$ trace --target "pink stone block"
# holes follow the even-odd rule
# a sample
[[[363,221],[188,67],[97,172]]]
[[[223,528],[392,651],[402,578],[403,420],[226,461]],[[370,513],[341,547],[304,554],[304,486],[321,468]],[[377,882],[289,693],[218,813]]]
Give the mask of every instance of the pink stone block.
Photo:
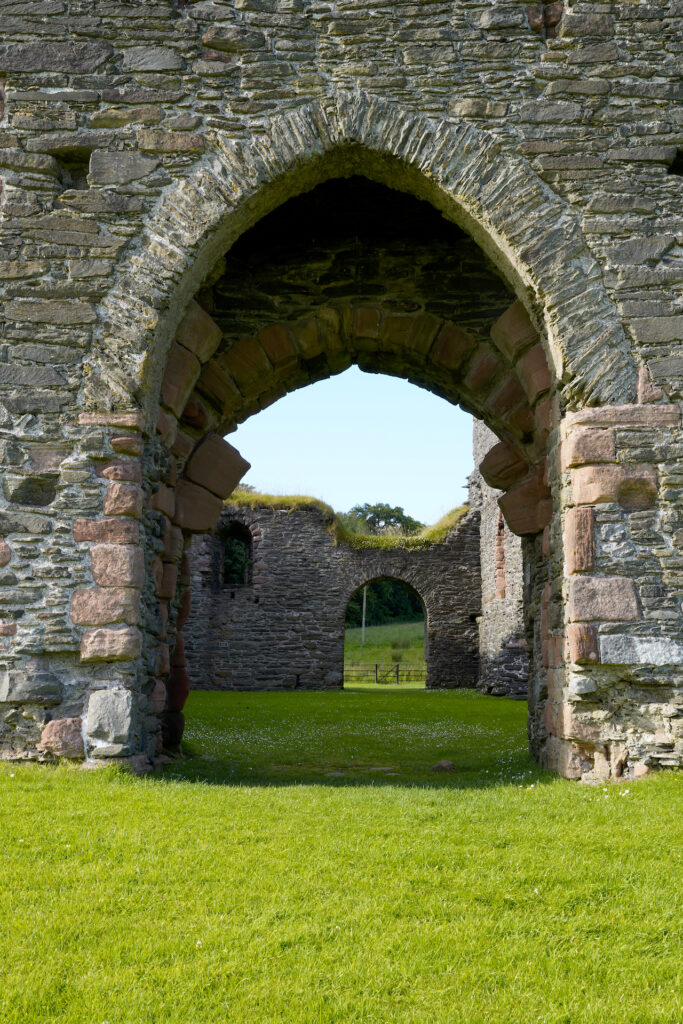
[[[229,496],[250,467],[237,450],[217,434],[209,434],[198,446],[190,457],[186,469],[186,475],[189,480],[205,488],[224,500]]]
[[[140,591],[132,588],[81,588],[74,591],[71,601],[71,619],[76,626],[98,626],[123,622],[129,625],[137,625],[140,617]]]
[[[144,580],[144,552],[140,547],[129,545],[107,544],[93,546],[90,551],[93,580],[99,587],[129,587],[140,588]]]
[[[570,584],[568,608],[570,622],[609,621],[636,621],[641,615],[633,581],[626,577],[599,577],[586,575],[571,577]]]
[[[142,648],[142,636],[139,629],[126,627],[120,628],[112,628],[102,627],[84,631],[81,643],[81,662],[104,661],[122,661],[135,660],[141,656]]]
[[[103,507],[104,516],[127,516],[137,519],[141,518],[143,506],[143,490],[135,484],[119,482],[112,482],[108,485]]]

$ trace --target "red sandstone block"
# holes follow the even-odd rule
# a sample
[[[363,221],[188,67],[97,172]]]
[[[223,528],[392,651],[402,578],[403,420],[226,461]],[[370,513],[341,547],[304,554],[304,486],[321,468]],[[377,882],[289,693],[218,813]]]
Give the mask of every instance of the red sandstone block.
[[[185,648],[185,643],[183,633],[179,631],[176,638],[176,643],[171,661],[172,667],[186,667]]]
[[[133,435],[121,435],[112,438],[110,444],[114,451],[118,454],[130,455],[139,457],[142,453],[144,445],[141,438]]]
[[[498,372],[502,370],[502,363],[489,346],[483,344],[478,346],[471,360],[463,381],[465,387],[474,392],[480,391],[490,384]]]
[[[182,461],[186,459],[194,448],[196,442],[195,439],[183,431],[179,430],[171,449],[172,454]]]
[[[184,530],[191,532],[207,532],[213,528],[220,514],[222,507],[221,499],[199,485],[183,479],[178,484],[176,490],[176,509],[174,522]]]
[[[185,424],[203,432],[208,430],[215,426],[218,418],[214,409],[207,403],[203,401],[195,391],[190,397],[184,409],[180,420]]]
[[[517,300],[504,312],[491,329],[491,337],[496,347],[513,362],[524,350],[538,340],[538,334],[521,302]]]
[[[552,384],[552,379],[542,344],[537,344],[523,355],[516,365],[515,369],[529,400],[533,404],[540,395],[548,391]]]
[[[531,435],[533,435],[535,427],[535,421],[533,412],[526,402],[505,416],[506,424],[512,435],[526,442]],[[545,445],[538,449],[538,454],[541,455],[545,452]]]
[[[567,627],[567,636],[570,662],[577,664],[596,664],[600,662],[597,630],[590,623],[570,623]]]
[[[593,766],[592,760],[586,750],[571,741],[551,734],[548,738],[543,755],[543,766],[561,776],[572,779],[580,779],[583,774],[591,771]]]
[[[187,549],[191,543],[191,538],[187,537],[185,541],[186,549],[181,559],[180,566],[180,572],[179,583],[184,586],[189,585],[191,578],[191,570],[189,558],[187,553]]]
[[[496,385],[485,404],[492,413],[500,419],[507,419],[508,414],[522,403],[527,404],[524,392],[518,380],[513,377],[506,377]]]
[[[173,517],[175,510],[175,489],[162,483],[159,483],[155,492],[151,494],[148,500],[148,508],[161,512],[170,518]]]
[[[161,677],[166,677],[170,671],[170,661],[169,648],[166,643],[160,643],[157,648],[156,657],[156,674]]]
[[[82,720],[79,716],[70,718],[54,719],[46,724],[42,731],[40,740],[36,747],[39,751],[52,753],[54,756],[75,759],[83,758],[85,753],[82,735]]]
[[[635,621],[641,617],[634,584],[632,580],[626,577],[598,577],[586,575],[571,577],[570,582],[568,609],[570,622],[609,621]]]
[[[140,603],[140,591],[132,588],[81,588],[74,591],[71,602],[71,617],[74,624],[80,626],[97,626],[124,622],[129,625],[135,625],[139,623]]]
[[[140,483],[142,479],[141,463],[137,460],[130,459],[113,461],[96,468],[96,475],[104,478],[108,480],[121,481],[126,481]]]
[[[182,346],[175,343],[171,346],[161,384],[161,401],[177,418],[181,414],[200,374],[201,365],[195,355]]]
[[[81,643],[81,662],[104,661],[126,661],[135,660],[141,656],[142,650],[142,635],[139,629],[130,627],[116,628],[101,627],[84,631]]]
[[[500,441],[487,452],[480,464],[480,471],[486,483],[491,487],[502,490],[507,489],[526,476],[530,468],[525,458],[506,441]]]
[[[441,328],[430,353],[430,360],[443,366],[450,370],[458,369],[475,349],[476,343],[470,335],[450,323],[445,323]]]
[[[157,591],[159,598],[169,600],[173,598],[175,594],[177,585],[178,571],[177,565],[166,561],[163,565],[161,584]]]
[[[129,587],[140,588],[144,580],[144,553],[142,547],[116,544],[94,545],[90,551],[93,579],[96,584],[101,587]]]
[[[140,534],[139,525],[136,521],[117,519],[79,519],[74,520],[73,527],[74,541],[79,542],[118,544],[139,544]]]
[[[564,635],[550,634],[548,638],[548,649],[549,653],[548,662],[548,667],[552,669],[561,667],[564,663]]]
[[[90,425],[107,426],[127,428],[143,432],[145,428],[144,416],[140,412],[126,413],[93,413],[85,412],[79,414],[78,419],[79,424],[86,425]]]
[[[156,431],[159,435],[163,443],[168,447],[172,446],[176,437],[177,427],[177,420],[175,416],[166,410],[159,408],[156,426]]]
[[[412,324],[412,316],[407,314],[389,314],[382,318],[379,335],[379,345],[373,340],[361,335],[354,338],[354,345],[356,349],[373,351],[379,348],[383,351],[398,353],[402,353],[408,348],[408,340]]]
[[[159,616],[161,623],[161,630],[160,635],[162,638],[166,636],[167,632],[168,618],[168,602],[164,601],[160,601],[158,605]]]
[[[291,325],[291,329],[297,349],[304,359],[312,359],[319,355],[325,350],[321,339],[317,320],[314,318],[308,318],[297,321]]]
[[[663,391],[659,388],[653,386],[647,366],[643,365],[639,367],[638,375],[637,392],[638,403],[642,403],[659,402],[663,396]]]
[[[230,345],[220,357],[220,364],[228,372],[243,394],[249,393],[251,385],[257,383],[264,391],[266,383],[272,377],[273,371],[271,364],[256,338],[242,338]]]
[[[143,490],[137,485],[119,482],[112,482],[108,485],[103,507],[104,516],[127,516],[137,519],[141,517],[143,505]]]
[[[227,415],[242,404],[242,396],[231,374],[228,366],[223,361],[223,356],[219,355],[212,360],[210,364],[204,367],[197,383],[197,391],[206,397],[211,404],[221,411],[222,415]]]
[[[192,300],[188,306],[186,313],[178,327],[175,340],[195,355],[201,363],[207,362],[215,352],[222,338],[222,330],[212,318],[196,301]]]
[[[278,323],[267,326],[258,332],[257,339],[273,366],[277,368],[292,366],[296,363],[297,355],[291,336],[283,324]]]
[[[564,543],[566,570],[568,574],[593,571],[594,566],[594,551],[595,547],[594,532],[594,510],[590,507],[568,509],[564,521]]]
[[[379,310],[373,307],[354,307],[352,314],[352,329],[354,338],[375,339],[379,339],[381,314]]]
[[[565,423],[568,429],[576,426],[633,427],[653,428],[662,427],[674,427],[681,424],[681,412],[679,406],[674,404],[662,405],[625,405],[590,408],[566,414]]]
[[[613,431],[608,429],[595,429],[584,427],[573,428],[562,444],[562,451],[561,460],[563,469],[588,464],[608,463],[616,461],[616,450],[615,437]]]
[[[182,556],[183,550],[183,536],[180,528],[169,523],[166,528],[163,539],[164,545],[162,556],[164,562],[178,562]]]
[[[618,502],[627,510],[640,510],[650,508],[656,503],[657,493],[657,475],[653,466],[645,464],[629,465],[607,465],[585,466],[571,470],[571,477],[573,501],[577,504],[596,504],[610,502]]]
[[[221,498],[227,498],[251,466],[237,450],[217,434],[209,434],[197,447],[187,463],[186,476],[192,482],[206,488]]]
[[[157,594],[162,585],[163,573],[163,562],[160,556],[157,556],[153,561],[151,565],[151,573],[155,583],[155,589]]]
[[[181,711],[186,701],[189,694],[191,683],[190,678],[185,668],[181,667],[172,667],[170,673],[169,678],[166,684],[167,692],[167,709],[170,711]]]
[[[183,592],[181,597],[177,621],[177,627],[179,630],[183,628],[187,621],[191,610],[191,591],[188,586]]]
[[[4,636],[9,637],[17,634],[17,626],[16,622],[8,620],[0,621],[0,636]]]
[[[552,511],[552,503],[549,490],[543,479],[542,472],[537,468],[532,474],[508,490],[498,501],[499,506],[510,529],[519,536],[530,536],[542,531],[550,522]]]
[[[4,567],[10,562],[11,558],[11,550],[9,546],[6,541],[2,540],[0,543],[0,567]]]

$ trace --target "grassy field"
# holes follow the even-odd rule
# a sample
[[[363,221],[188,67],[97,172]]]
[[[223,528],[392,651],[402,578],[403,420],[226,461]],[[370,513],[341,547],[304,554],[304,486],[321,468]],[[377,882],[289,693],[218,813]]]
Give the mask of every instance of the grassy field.
[[[683,776],[677,772],[634,784],[589,788],[540,773],[526,754],[524,705],[465,692],[377,692],[238,694],[193,693],[188,704],[188,758],[170,765],[164,777],[134,778],[109,770],[99,772],[0,765],[0,910],[3,941],[0,956],[0,1021],[5,1024],[509,1024],[677,1024],[683,1020]],[[437,775],[429,768],[442,757],[455,761],[455,772]]]
[[[367,627],[365,647],[361,647],[361,628],[347,628],[345,632],[345,666],[373,666],[377,663],[388,667],[398,664],[401,670],[414,666],[424,673],[426,669],[424,653],[424,621],[398,623]],[[424,687],[424,682],[406,685]]]

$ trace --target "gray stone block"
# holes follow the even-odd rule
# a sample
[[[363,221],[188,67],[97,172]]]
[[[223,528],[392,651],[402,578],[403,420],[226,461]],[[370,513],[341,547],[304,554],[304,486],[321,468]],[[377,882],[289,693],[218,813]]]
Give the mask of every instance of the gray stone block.
[[[125,183],[142,178],[153,171],[160,164],[157,159],[130,152],[110,152],[97,150],[91,155],[89,177],[92,182],[98,184]]]
[[[599,643],[601,663],[621,665],[650,665],[661,666],[674,665],[679,666],[683,665],[683,640],[652,636],[604,635],[599,637]]]
[[[101,740],[108,744],[125,744],[130,741],[133,722],[133,693],[120,687],[108,690],[97,690],[91,694],[88,703],[86,723],[86,734],[90,740]]]
[[[5,670],[0,674],[0,703],[37,704],[48,706],[60,703],[62,696],[62,686],[58,678],[48,671],[42,670],[33,670],[28,667],[24,670],[17,669]]]

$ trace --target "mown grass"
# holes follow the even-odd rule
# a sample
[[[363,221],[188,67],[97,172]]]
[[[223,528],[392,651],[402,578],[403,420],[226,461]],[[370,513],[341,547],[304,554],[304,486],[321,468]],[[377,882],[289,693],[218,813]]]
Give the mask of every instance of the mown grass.
[[[2,958],[0,962],[0,1020],[5,1024],[207,1024],[222,1021],[256,1024],[673,1024],[683,1020],[681,977],[683,786],[680,773],[613,787],[588,788],[540,773],[525,753],[523,705],[467,693],[399,692],[387,693],[192,694],[188,705],[190,758],[170,766],[166,778],[137,779],[117,773],[0,765]],[[429,766],[444,756],[457,763],[454,774],[434,774]]]

